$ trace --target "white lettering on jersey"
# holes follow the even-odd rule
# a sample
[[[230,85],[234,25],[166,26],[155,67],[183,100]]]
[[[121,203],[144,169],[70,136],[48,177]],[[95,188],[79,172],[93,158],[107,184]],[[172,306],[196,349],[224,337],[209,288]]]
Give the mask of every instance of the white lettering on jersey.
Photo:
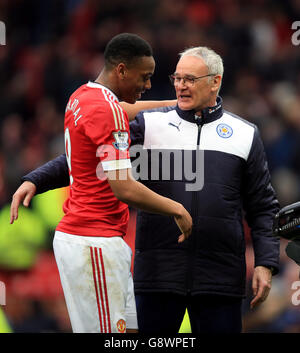
[[[81,108],[79,107],[76,109],[79,104],[79,100],[78,99],[74,99],[72,103],[70,99],[69,101],[66,108],[65,112],[69,111],[70,109],[73,113],[74,117],[74,123],[76,127],[77,125],[78,120],[83,116],[81,115],[78,116],[79,113]]]
[[[68,166],[69,170],[70,182],[71,186],[73,183],[73,178],[71,170],[71,142],[69,128],[66,128],[65,133],[65,152]]]

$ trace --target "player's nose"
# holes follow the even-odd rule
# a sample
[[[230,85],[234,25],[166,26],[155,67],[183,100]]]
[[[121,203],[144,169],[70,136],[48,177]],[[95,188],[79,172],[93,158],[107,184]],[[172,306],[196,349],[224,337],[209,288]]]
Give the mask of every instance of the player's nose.
[[[147,90],[151,89],[151,82],[150,77],[146,82],[145,87],[145,91],[147,88]]]

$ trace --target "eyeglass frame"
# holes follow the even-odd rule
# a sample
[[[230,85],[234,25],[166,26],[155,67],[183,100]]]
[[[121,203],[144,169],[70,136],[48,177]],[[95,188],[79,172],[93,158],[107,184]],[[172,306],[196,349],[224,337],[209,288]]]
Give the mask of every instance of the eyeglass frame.
[[[215,74],[209,74],[205,75],[197,77],[182,77],[179,79],[183,80],[183,84],[185,85],[186,84],[186,80],[192,80],[188,85],[190,84],[190,86],[194,86],[196,80],[206,77],[213,76],[217,75]],[[174,74],[172,74],[168,76],[172,85],[175,86],[175,81],[176,75]]]

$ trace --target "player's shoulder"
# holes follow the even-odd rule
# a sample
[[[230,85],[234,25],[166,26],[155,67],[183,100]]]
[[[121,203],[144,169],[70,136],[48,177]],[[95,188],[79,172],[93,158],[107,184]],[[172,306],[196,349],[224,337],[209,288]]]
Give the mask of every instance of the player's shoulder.
[[[93,82],[88,82],[80,87],[74,92],[81,101],[94,112],[107,113],[108,115],[113,114],[116,110],[123,111],[123,110],[119,104],[117,97],[108,89],[101,85]]]
[[[101,102],[109,104],[109,102],[118,102],[118,100],[114,93],[107,88],[97,83],[90,81],[86,83],[77,88],[73,93],[71,97],[74,96],[80,97],[84,100],[89,100],[94,101]]]
[[[81,86],[75,91],[71,97],[73,100],[77,99],[84,115],[86,117],[85,122],[97,123],[102,124],[114,125],[115,129],[119,130],[122,129],[126,129],[128,117],[126,112],[119,103],[118,99],[114,93],[106,87],[98,83],[89,81],[89,82]]]
[[[126,130],[128,123],[128,117],[126,112],[120,104],[118,99],[114,93],[102,85],[92,86],[92,88],[96,88],[95,93],[96,91],[96,96],[91,105],[93,110],[93,114],[97,117],[101,117],[103,121],[109,122],[109,125],[113,124],[116,130]]]

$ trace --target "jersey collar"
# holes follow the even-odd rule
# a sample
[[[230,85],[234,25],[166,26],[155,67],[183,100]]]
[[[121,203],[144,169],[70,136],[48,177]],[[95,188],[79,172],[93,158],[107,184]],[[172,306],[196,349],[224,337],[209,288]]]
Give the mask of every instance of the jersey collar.
[[[216,100],[217,104],[215,106],[206,108],[201,111],[201,117],[195,115],[195,110],[181,110],[177,104],[176,109],[176,111],[179,116],[183,119],[193,123],[197,123],[201,120],[203,124],[208,123],[209,123],[218,119],[223,115],[222,99],[219,95]]]
[[[105,90],[112,95],[117,102],[119,102],[119,99],[118,98],[111,90],[104,86],[96,82],[90,81],[89,82],[88,80],[87,87],[94,88],[104,89]]]

